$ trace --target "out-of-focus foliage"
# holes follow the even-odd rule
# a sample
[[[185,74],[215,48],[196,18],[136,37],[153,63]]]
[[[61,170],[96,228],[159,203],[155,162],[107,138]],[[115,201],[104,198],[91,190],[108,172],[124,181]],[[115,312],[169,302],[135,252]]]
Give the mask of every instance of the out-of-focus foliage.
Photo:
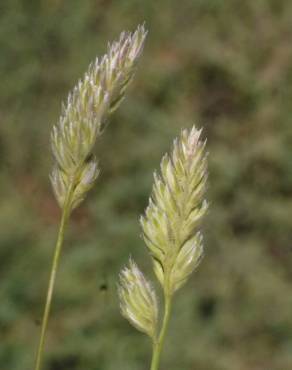
[[[146,260],[139,233],[138,217],[147,205],[152,183],[152,172],[180,129],[194,123],[205,128],[204,135],[208,137],[210,179],[209,188],[210,211],[205,223],[206,256],[197,272],[177,298],[161,369],[176,370],[285,370],[291,368],[292,360],[292,221],[292,32],[291,28],[292,4],[290,0],[188,0],[184,1],[92,0],[1,0],[0,5],[0,342],[0,369],[31,370],[39,329],[39,324],[59,215],[48,180],[51,163],[48,133],[60,114],[61,102],[96,55],[105,52],[105,41],[114,39],[124,29],[132,29],[145,20],[150,32],[136,77],[120,110],[114,114],[111,125],[100,141],[97,149],[101,167],[101,175],[90,197],[74,215],[63,253],[47,343],[46,370],[147,370],[149,362],[149,340],[136,333],[120,315],[115,286],[119,269],[126,261],[130,251],[144,271],[149,272],[151,267]]]

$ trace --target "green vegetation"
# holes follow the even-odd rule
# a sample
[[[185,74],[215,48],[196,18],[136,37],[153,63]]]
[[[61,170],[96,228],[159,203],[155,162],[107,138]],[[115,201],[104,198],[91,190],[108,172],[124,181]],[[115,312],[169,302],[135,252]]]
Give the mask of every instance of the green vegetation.
[[[152,268],[141,245],[138,217],[146,207],[152,183],[152,172],[178,132],[188,122],[204,128],[203,134],[208,138],[210,185],[207,197],[211,204],[204,231],[206,255],[197,271],[177,297],[164,350],[162,370],[289,370],[292,362],[292,256],[291,251],[292,229],[292,139],[291,116],[292,56],[291,29],[292,3],[288,0],[224,0],[148,1],[8,0],[0,3],[0,265],[1,284],[0,295],[0,369],[32,369],[48,274],[47,266],[52,257],[56,229],[61,214],[53,197],[48,177],[52,162],[48,137],[60,114],[60,103],[96,55],[105,52],[105,40],[115,39],[122,29],[132,29],[145,20],[149,33],[143,57],[125,102],[112,118],[111,123],[99,142],[96,153],[100,159],[101,174],[90,196],[73,214],[64,250],[50,324],[46,370],[142,370],[148,368],[150,343],[147,338],[141,338],[119,314],[116,284],[119,270],[131,253],[143,271],[149,275]]]

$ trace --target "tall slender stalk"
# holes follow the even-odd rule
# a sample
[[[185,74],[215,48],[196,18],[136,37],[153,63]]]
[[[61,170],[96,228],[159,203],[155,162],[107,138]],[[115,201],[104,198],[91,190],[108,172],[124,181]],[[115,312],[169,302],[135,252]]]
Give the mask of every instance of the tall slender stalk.
[[[101,59],[97,58],[90,66],[83,79],[79,81],[68,97],[67,103],[63,105],[59,122],[53,128],[51,138],[52,149],[55,161],[53,170],[50,177],[54,193],[62,211],[62,215],[56,244],[53,259],[42,322],[41,331],[34,370],[41,370],[42,361],[46,334],[50,313],[55,283],[66,226],[72,210],[78,207],[94,184],[99,173],[98,162],[94,154],[94,147],[97,139],[103,132],[109,117],[118,107],[124,98],[126,89],[135,74],[137,61],[142,51],[147,32],[143,25],[137,27],[135,33],[122,32],[119,39],[108,46],[108,51]]]
[[[48,324],[50,313],[57,272],[59,264],[61,252],[63,244],[66,226],[70,215],[71,200],[73,192],[74,186],[73,181],[70,187],[69,187],[63,209],[56,243],[54,253],[52,265],[50,275],[46,298],[46,301],[42,320],[40,337],[37,352],[35,364],[35,370],[40,370],[41,366],[44,348],[46,332]]]
[[[161,327],[159,323],[158,316],[159,307],[155,292],[151,284],[146,278],[131,258],[128,267],[121,270],[119,287],[120,305],[123,316],[139,330],[150,336],[153,344],[153,349],[151,365],[151,370],[158,370],[162,351],[170,317],[173,295],[186,282],[201,260],[203,253],[202,235],[199,230],[200,223],[207,209],[207,203],[204,199],[207,177],[207,157],[205,151],[205,142],[200,139],[201,131],[194,127],[190,130],[183,130],[179,139],[174,140],[172,155],[165,155],[161,162],[161,174],[154,172],[154,187],[145,214],[140,220],[143,231],[144,240],[152,258],[155,275],[160,283],[164,293],[164,311]]]
[[[166,334],[170,317],[172,301],[172,297],[168,295],[165,295],[164,300],[164,315],[161,330],[158,339],[153,341],[153,351],[151,365],[151,370],[158,370],[160,361],[161,354],[163,347]]]

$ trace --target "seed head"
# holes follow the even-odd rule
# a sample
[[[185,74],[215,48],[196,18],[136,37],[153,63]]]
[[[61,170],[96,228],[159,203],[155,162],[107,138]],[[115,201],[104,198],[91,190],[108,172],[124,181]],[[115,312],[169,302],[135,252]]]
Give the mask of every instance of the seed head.
[[[171,156],[166,154],[161,161],[161,174],[155,173],[153,191],[145,214],[141,219],[144,239],[153,259],[155,274],[167,293],[172,294],[184,283],[200,261],[203,251],[202,238],[198,230],[201,221],[207,209],[207,203],[204,199],[207,177],[207,162],[205,150],[205,143],[200,138],[201,132],[194,127],[189,131],[183,129],[180,139],[175,140]]]
[[[72,209],[80,203],[98,175],[99,171],[96,160],[93,156],[93,149],[97,138],[103,132],[109,116],[119,105],[124,97],[126,88],[134,75],[138,58],[141,54],[147,33],[142,25],[133,33],[123,32],[118,41],[108,45],[108,51],[99,61],[98,57],[90,66],[83,79],[79,81],[68,97],[67,102],[63,105],[60,120],[53,128],[51,136],[51,144],[55,162],[55,166],[51,175],[51,180],[55,195],[61,207],[63,207],[69,185],[73,182],[76,187],[72,202]]]
[[[129,262],[129,267],[125,267],[120,274],[119,294],[120,300],[120,306],[123,316],[134,326],[139,330],[147,334],[154,339],[156,333],[158,316],[158,307],[156,295],[153,289],[133,260],[131,258]]]

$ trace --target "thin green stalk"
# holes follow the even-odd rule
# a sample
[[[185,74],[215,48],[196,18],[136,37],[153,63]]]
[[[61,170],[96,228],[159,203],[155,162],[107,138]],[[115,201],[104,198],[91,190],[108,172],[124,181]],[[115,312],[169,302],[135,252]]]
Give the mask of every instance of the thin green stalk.
[[[161,330],[158,339],[154,341],[153,348],[153,352],[151,366],[151,370],[158,370],[159,368],[160,359],[168,326],[171,310],[172,297],[170,295],[166,294],[164,300],[165,304],[164,315]]]
[[[55,283],[57,271],[59,263],[64,237],[66,227],[70,214],[71,199],[72,197],[74,186],[73,180],[69,188],[67,194],[63,209],[57,238],[50,275],[44,311],[42,321],[40,337],[37,352],[35,364],[35,370],[40,370],[42,361],[45,339],[46,332],[50,313],[51,306]]]

